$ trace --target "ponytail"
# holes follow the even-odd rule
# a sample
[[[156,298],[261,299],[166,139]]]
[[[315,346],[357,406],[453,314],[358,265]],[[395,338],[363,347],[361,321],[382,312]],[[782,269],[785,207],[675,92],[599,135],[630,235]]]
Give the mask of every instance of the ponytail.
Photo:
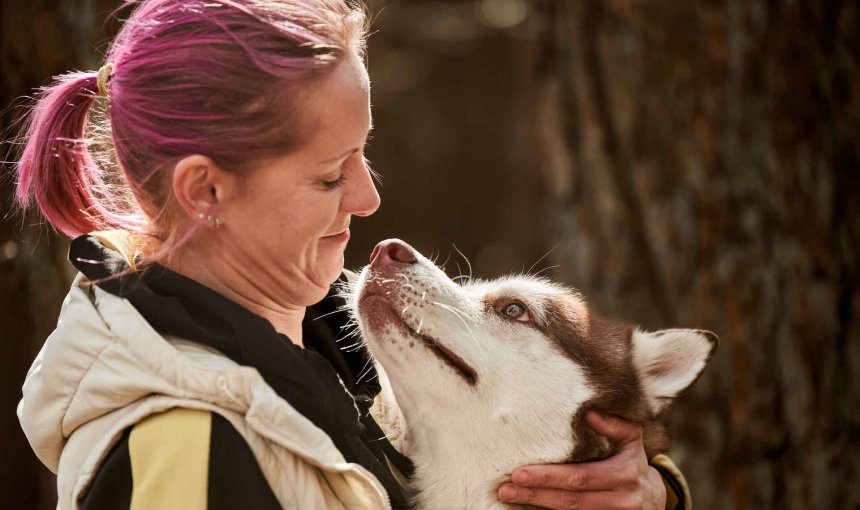
[[[135,230],[141,221],[141,216],[132,212],[124,213],[116,210],[115,184],[108,184],[89,152],[86,131],[90,108],[97,96],[97,72],[78,72],[60,76],[52,86],[42,89],[32,110],[26,120],[26,140],[17,168],[17,200],[24,209],[34,200],[50,224],[68,236],[75,237],[92,231],[120,228]]]

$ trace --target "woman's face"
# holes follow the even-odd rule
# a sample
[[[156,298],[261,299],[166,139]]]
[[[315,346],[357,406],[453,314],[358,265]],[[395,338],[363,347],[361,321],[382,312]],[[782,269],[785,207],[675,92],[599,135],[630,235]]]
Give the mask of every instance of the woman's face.
[[[228,244],[224,247],[231,269],[241,272],[247,281],[280,302],[306,306],[319,301],[342,272],[351,216],[368,216],[378,208],[380,200],[364,157],[364,149],[371,126],[368,76],[362,63],[354,57],[340,62],[326,75],[308,87],[299,101],[302,121],[310,130],[309,141],[286,156],[266,162],[243,177],[235,197],[224,201],[219,216],[224,226],[214,234]]]

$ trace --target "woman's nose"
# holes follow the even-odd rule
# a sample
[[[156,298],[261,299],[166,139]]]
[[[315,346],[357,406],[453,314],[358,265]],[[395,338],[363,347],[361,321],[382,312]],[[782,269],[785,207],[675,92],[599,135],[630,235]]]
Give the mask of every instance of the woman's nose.
[[[358,181],[352,190],[349,200],[349,211],[345,211],[358,216],[368,216],[374,213],[379,207],[381,200],[372,178],[372,172],[366,160],[364,160]]]

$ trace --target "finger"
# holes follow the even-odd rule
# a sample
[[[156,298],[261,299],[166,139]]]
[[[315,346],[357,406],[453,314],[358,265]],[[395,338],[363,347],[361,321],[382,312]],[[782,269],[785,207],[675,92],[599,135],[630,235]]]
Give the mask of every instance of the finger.
[[[598,433],[623,444],[633,442],[640,442],[643,433],[642,427],[636,424],[613,415],[602,414],[594,411],[589,411],[586,415],[586,420],[591,427]]]
[[[531,505],[554,510],[580,509],[585,510],[609,510],[627,508],[641,508],[642,505],[636,506],[636,499],[638,495],[632,492],[624,493],[605,491],[578,492],[543,488],[520,487],[510,484],[505,484],[499,488],[499,498],[504,502]]]
[[[523,466],[514,470],[512,474],[512,482],[518,486],[534,488],[543,488],[578,491],[592,491],[613,490],[623,487],[631,487],[638,483],[638,474],[633,463],[618,463],[608,460],[588,463],[574,464],[546,464]]]

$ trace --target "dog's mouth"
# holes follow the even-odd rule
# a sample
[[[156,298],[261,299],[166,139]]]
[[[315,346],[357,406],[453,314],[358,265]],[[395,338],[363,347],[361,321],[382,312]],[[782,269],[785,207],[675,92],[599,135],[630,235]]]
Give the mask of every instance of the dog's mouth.
[[[477,385],[477,372],[462,359],[449,349],[430,336],[422,333],[418,333],[410,328],[407,324],[406,328],[410,329],[410,333],[419,338],[430,351],[450,367],[459,375],[463,378],[466,383],[472,386]]]
[[[374,294],[363,296],[362,302],[372,297],[379,298],[386,301],[385,305],[389,310],[387,322],[392,322],[401,329],[405,330],[408,334],[420,340],[426,348],[448,366],[470,386],[476,386],[478,378],[477,371],[467,363],[450,349],[441,344],[438,340],[426,334],[416,330],[404,320],[402,316],[396,312],[383,296]]]

